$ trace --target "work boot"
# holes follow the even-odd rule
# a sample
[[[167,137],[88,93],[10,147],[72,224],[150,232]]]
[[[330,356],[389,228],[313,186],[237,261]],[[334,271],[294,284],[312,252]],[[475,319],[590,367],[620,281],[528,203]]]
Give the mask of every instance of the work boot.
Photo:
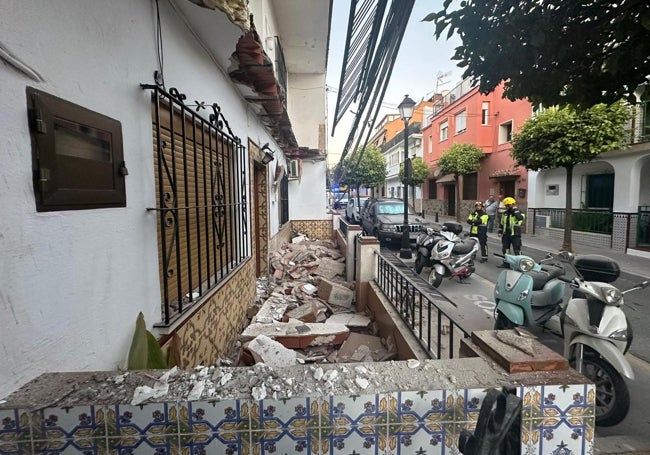
[[[506,262],[502,262],[501,264],[497,265],[497,268],[503,268],[505,269],[509,268],[509,264]]]
[[[486,257],[481,257],[480,262],[480,263],[484,263],[488,261],[488,258]]]

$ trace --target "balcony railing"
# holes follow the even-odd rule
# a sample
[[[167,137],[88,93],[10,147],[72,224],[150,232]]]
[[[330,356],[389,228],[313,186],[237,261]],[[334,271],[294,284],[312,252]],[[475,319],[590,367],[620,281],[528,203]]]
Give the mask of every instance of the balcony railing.
[[[287,88],[287,74],[288,74],[287,70],[284,56],[283,51],[279,37],[275,36],[275,55],[274,66],[275,70],[276,78],[281,88],[283,97],[283,101],[286,108]]]

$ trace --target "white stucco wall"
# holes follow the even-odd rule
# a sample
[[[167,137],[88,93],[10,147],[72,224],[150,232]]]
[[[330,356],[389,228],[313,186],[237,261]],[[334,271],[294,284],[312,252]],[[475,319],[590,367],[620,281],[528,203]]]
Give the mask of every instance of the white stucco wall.
[[[325,74],[290,74],[288,84],[289,95],[287,109],[298,144],[302,147],[308,147],[312,149],[319,149],[319,132],[322,127],[326,137],[328,133],[324,130],[326,122],[326,100],[323,96],[325,89]]]
[[[640,205],[650,204],[650,189],[642,183],[650,180],[650,144],[646,143],[623,151],[608,152],[590,163],[577,165],[573,170],[572,201],[573,208],[581,208],[581,203],[584,199],[585,185],[585,176],[606,173],[614,173],[614,191],[613,212],[635,213]],[[534,208],[564,208],[566,195],[566,172],[563,168],[540,171],[536,173],[529,172],[529,207]],[[550,195],[546,194],[547,185],[559,185],[559,191],[557,195]]]
[[[325,160],[316,161],[314,160],[302,160],[302,174],[300,180],[289,180],[289,218],[292,220],[322,220],[332,218],[327,212],[326,177],[326,168],[327,164]]]
[[[0,64],[0,153],[3,157],[0,169],[0,310],[4,313],[0,321],[0,398],[44,371],[112,369],[124,363],[137,314],[142,311],[149,326],[160,320],[160,312],[155,215],[145,209],[155,206],[150,105],[150,92],[141,90],[139,83],[152,83],[153,71],[157,69],[154,1],[142,0],[115,2],[80,0],[40,1],[2,0],[0,19],[0,42],[15,56],[42,76],[44,82],[36,83],[6,64]],[[31,173],[32,163],[26,108],[25,86],[34,87],[121,121],[125,161],[130,172],[126,179],[127,208],[36,213]],[[206,53],[166,1],[161,1],[165,81],[167,88],[175,87],[187,95],[188,104],[196,100],[219,103],[234,133],[246,144],[247,138],[272,142],[266,130],[247,112],[247,105],[225,74]],[[221,12],[201,11],[213,16],[213,27],[231,35],[234,27]],[[234,41],[222,43],[234,49]]]

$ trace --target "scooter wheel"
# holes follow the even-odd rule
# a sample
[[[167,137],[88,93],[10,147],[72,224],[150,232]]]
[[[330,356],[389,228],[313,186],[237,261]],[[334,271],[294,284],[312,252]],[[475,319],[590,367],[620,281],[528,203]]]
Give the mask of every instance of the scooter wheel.
[[[625,419],[628,413],[630,404],[629,391],[623,378],[614,367],[596,353],[592,352],[585,352],[583,359],[583,370],[582,374],[592,380],[596,385],[596,409],[595,422],[597,426],[607,427],[616,425]],[[575,359],[571,359],[570,363],[572,367],[575,367]]]
[[[429,284],[433,287],[436,288],[440,285],[444,276],[435,271],[435,269],[432,269],[428,279]]]
[[[414,268],[416,273],[419,275],[422,271],[424,267],[425,259],[422,255],[418,253],[416,257]]]

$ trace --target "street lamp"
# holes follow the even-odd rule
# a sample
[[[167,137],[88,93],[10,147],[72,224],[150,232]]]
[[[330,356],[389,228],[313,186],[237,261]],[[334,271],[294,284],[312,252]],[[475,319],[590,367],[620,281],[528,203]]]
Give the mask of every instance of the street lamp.
[[[416,102],[406,94],[404,99],[398,106],[399,113],[404,123],[404,181],[403,179],[404,187],[403,193],[404,203],[404,210],[402,232],[402,242],[400,252],[400,258],[408,259],[412,258],[412,254],[410,246],[410,235],[408,221],[408,182],[410,178],[410,167],[408,161],[408,121],[412,118],[414,109]]]

